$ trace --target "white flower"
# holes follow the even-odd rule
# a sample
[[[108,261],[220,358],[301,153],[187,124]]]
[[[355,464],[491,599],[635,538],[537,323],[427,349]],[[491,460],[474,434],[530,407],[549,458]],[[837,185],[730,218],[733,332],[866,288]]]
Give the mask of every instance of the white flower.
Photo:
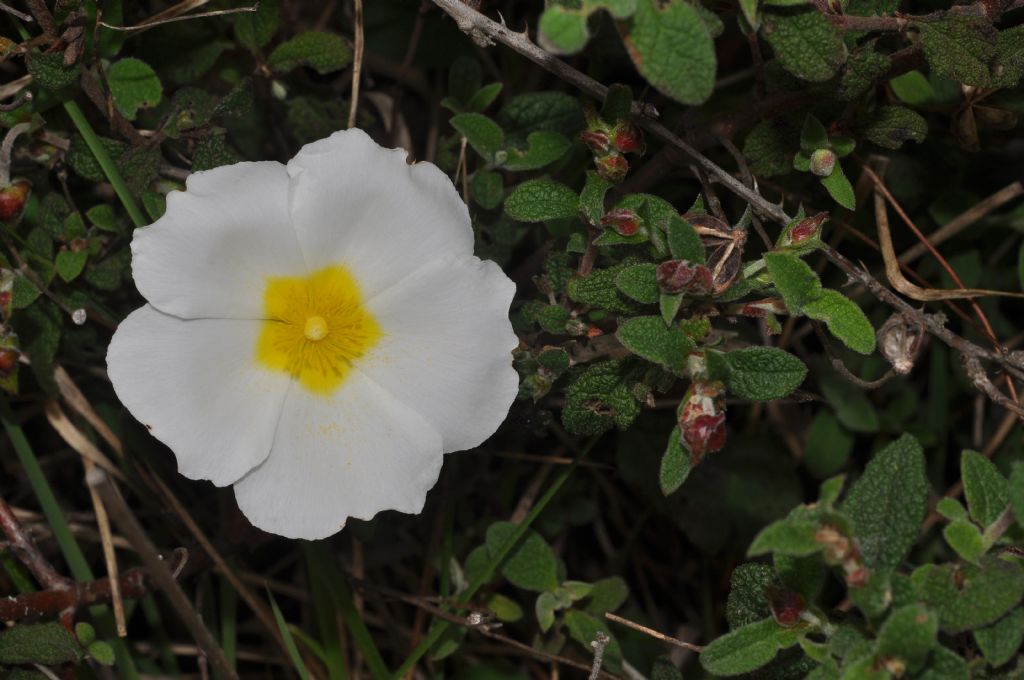
[[[233,487],[240,508],[256,527],[289,537],[313,539],[332,535],[351,517],[368,519],[386,508],[417,513],[438,476],[444,453],[475,447],[492,434],[504,419],[518,389],[510,354],[517,342],[507,316],[515,287],[496,264],[473,257],[473,235],[467,210],[448,177],[430,163],[406,164],[404,151],[383,149],[355,128],[305,146],[286,166],[276,162],[246,162],[190,175],[186,191],[169,193],[166,214],[153,225],[137,230],[132,243],[134,280],[149,303],[131,314],[119,327],[108,349],[108,371],[117,395],[133,415],[174,452],[182,475]]]

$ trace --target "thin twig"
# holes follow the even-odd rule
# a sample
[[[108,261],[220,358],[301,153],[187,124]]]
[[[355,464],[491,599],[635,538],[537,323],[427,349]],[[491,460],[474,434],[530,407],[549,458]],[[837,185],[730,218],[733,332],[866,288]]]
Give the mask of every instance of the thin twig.
[[[112,588],[110,579],[104,578],[85,582],[72,582],[67,587],[46,589],[42,591],[0,598],[0,619],[7,621],[18,621],[24,619],[49,618],[86,606],[110,601]],[[134,568],[124,571],[117,582],[117,586],[124,597],[131,599],[139,598],[146,594],[145,575],[142,569]]]
[[[348,120],[348,128],[355,127],[358,110],[360,79],[361,75],[364,47],[363,0],[353,0],[354,6],[354,44],[353,67],[350,106]]]
[[[664,634],[635,622],[617,615],[611,612],[606,612],[605,616],[608,620],[619,623],[662,641],[693,652],[700,653],[704,652],[704,647],[692,644]]]
[[[1015,181],[987,197],[966,210],[930,235],[927,240],[932,246],[937,246],[954,236],[1003,205],[1024,194],[1024,184],[1020,181]],[[928,249],[924,243],[919,243],[905,250],[898,258],[900,262],[906,264],[914,261],[924,254]]]
[[[130,540],[142,559],[154,583],[162,590],[181,620],[217,671],[225,678],[238,680],[237,674],[228,662],[223,651],[192,606],[167,564],[162,558],[143,528],[108,476],[100,468],[94,468],[86,478],[87,485],[96,489],[121,532]]]
[[[844,378],[848,381],[857,386],[867,390],[872,390],[877,389],[883,386],[895,376],[895,372],[891,369],[876,380],[872,381],[864,380],[852,373],[846,366],[840,357],[837,356],[826,334],[821,330],[820,323],[812,321],[811,326],[821,342],[826,352],[829,356],[832,367]]]
[[[1024,419],[1024,409],[1013,400],[1006,396],[994,385],[977,358],[964,356],[964,364],[967,375],[974,387],[985,394],[995,403],[1016,414],[1019,418]]]
[[[34,21],[32,16],[15,9],[3,2],[0,2],[0,10],[8,13],[27,23],[31,23]]]
[[[256,12],[259,8],[258,4],[248,7],[220,10],[215,10],[199,13],[172,17],[161,19],[152,18],[135,25],[129,26],[121,26],[110,24],[101,20],[96,23],[101,26],[110,30],[130,32],[131,31],[137,31],[175,22],[221,16],[242,13]]]
[[[67,590],[70,586],[70,580],[59,574],[38,549],[31,537],[26,534],[15,517],[13,511],[4,499],[0,496],[0,527],[7,539],[9,546],[17,557],[29,570],[40,584],[48,589],[59,590]]]
[[[597,680],[600,675],[605,650],[610,640],[609,636],[601,631],[598,631],[595,639],[589,644],[594,650],[594,657],[588,680]]]

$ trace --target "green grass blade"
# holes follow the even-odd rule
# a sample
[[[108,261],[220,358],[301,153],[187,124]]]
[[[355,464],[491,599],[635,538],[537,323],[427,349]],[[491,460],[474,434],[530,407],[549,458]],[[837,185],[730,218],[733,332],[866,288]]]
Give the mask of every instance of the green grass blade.
[[[557,475],[543,495],[482,571],[456,600],[458,604],[467,604],[479,589],[491,579],[494,573],[515,546],[523,537],[531,525],[563,486],[581,461],[599,440],[595,437],[589,441],[572,465],[567,466]],[[396,680],[401,680],[433,646],[449,628],[451,624],[444,620],[437,620],[423,639],[410,654],[393,676]]]
[[[301,680],[309,680],[309,673],[302,659],[297,647],[290,628],[286,622],[272,593],[268,589],[267,592],[274,617],[285,644],[293,665]]]
[[[360,650],[369,669],[375,680],[387,680],[391,675],[370,633],[355,607],[351,591],[346,580],[333,566],[333,562],[323,542],[314,543],[306,542],[303,547],[310,562],[330,566],[323,571],[325,581],[335,606],[341,614],[355,644]]]
[[[333,604],[329,586],[331,563],[324,560],[324,551],[311,550],[304,544],[304,552],[309,578],[312,604],[322,646],[322,660],[327,669],[330,680],[348,680],[348,673],[341,643],[341,632],[338,625],[336,609]]]
[[[219,579],[219,610],[221,645],[228,663],[232,669],[236,669],[237,659],[237,611],[238,595],[227,579],[222,576]]]

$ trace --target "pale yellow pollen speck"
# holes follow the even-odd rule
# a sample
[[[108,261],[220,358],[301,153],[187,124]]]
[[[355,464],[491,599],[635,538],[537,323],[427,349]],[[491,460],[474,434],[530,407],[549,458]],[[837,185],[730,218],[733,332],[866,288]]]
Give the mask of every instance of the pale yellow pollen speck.
[[[354,361],[368,352],[383,334],[379,325],[363,304],[362,295],[355,280],[343,266],[331,266],[318,271],[307,277],[276,277],[268,279],[264,295],[265,320],[256,347],[257,361],[266,367],[290,373],[304,387],[312,392],[326,395],[334,391],[343,383]]]

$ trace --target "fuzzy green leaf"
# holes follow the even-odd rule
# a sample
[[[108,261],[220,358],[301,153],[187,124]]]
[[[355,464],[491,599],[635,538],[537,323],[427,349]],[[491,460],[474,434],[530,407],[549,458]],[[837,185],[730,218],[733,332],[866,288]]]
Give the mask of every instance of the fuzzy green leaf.
[[[163,89],[158,75],[148,64],[136,58],[126,58],[113,63],[107,70],[106,77],[115,105],[120,113],[129,120],[133,120],[138,110],[152,108],[158,105],[162,99]]]
[[[498,151],[503,149],[505,141],[502,129],[492,120],[483,114],[475,113],[464,113],[451,117],[450,122],[453,128],[466,138],[470,146],[489,162],[493,162]]]
[[[814,554],[821,550],[821,546],[815,538],[820,524],[816,514],[805,506],[799,506],[791,511],[788,516],[769,525],[760,531],[753,541],[748,551],[748,557],[772,552],[798,557]]]
[[[964,84],[984,87],[989,85],[992,78],[990,66],[995,55],[997,32],[987,20],[963,13],[947,12],[937,19],[921,21],[916,24],[920,34],[926,60],[934,73]]]
[[[767,587],[777,581],[775,570],[767,564],[759,562],[749,562],[735,567],[730,578],[730,588],[726,608],[726,616],[730,629],[736,629],[746,625],[770,617],[771,611],[765,594]]]
[[[473,176],[470,182],[470,192],[474,201],[483,208],[490,210],[499,207],[504,197],[504,185],[502,176],[497,172],[478,170]]]
[[[765,11],[762,15],[761,33],[772,47],[781,64],[791,73],[801,79],[814,82],[829,80],[846,60],[847,51],[840,32],[816,7],[804,8],[786,8]]]
[[[794,255],[782,252],[771,252],[765,254],[764,259],[775,286],[783,297],[787,307],[792,313],[797,314],[803,313],[804,306],[820,298],[823,292],[820,281],[810,266]]]
[[[570,279],[567,286],[568,295],[573,301],[620,313],[635,313],[640,308],[633,302],[618,292],[617,281],[619,274],[631,265],[620,265],[610,268],[592,270],[588,276],[576,276]]]
[[[911,604],[896,610],[891,613],[879,631],[876,650],[878,655],[884,658],[901,658],[905,663],[907,670],[913,673],[920,669],[924,664],[932,650],[937,645],[938,623],[938,616],[921,604]]]
[[[700,655],[700,662],[705,670],[717,676],[732,676],[751,672],[766,665],[775,657],[779,650],[796,645],[800,633],[798,629],[782,627],[770,618],[744,626],[716,639],[708,645]]]
[[[557,571],[557,556],[541,535],[532,530],[527,530],[526,534],[504,560],[500,573],[512,584],[523,589],[542,592],[552,590],[558,586]],[[488,527],[486,535],[486,545],[492,557],[497,553],[517,529],[517,524],[510,522],[495,522]]]
[[[280,14],[283,0],[261,0],[255,12],[247,12],[233,15],[235,36],[239,43],[250,49],[256,49],[262,47],[268,43],[276,32],[280,21]]]
[[[627,50],[638,71],[651,85],[666,95],[684,104],[697,104],[706,100],[713,90],[716,70],[716,60],[713,41],[704,22],[694,6],[684,0],[638,0],[635,14],[626,23],[624,38]]]
[[[944,632],[957,633],[989,625],[995,622],[1020,603],[1024,595],[1024,572],[1020,565],[992,556],[982,557],[980,565],[968,564],[925,564],[914,571],[911,578],[916,595],[939,613],[940,627]]]
[[[679,216],[671,216],[666,226],[668,246],[673,259],[685,260],[695,264],[703,264],[705,260],[705,249],[694,227]]]
[[[19,624],[0,633],[0,664],[6,665],[27,664],[55,665],[65,663],[76,663],[82,659],[81,648],[69,631],[56,622],[37,624]]]
[[[935,91],[926,77],[919,70],[912,70],[890,80],[889,85],[895,95],[906,104],[917,106],[928,104],[935,99]]]
[[[497,122],[505,132],[508,143],[517,147],[526,147],[529,134],[539,131],[552,131],[557,132],[570,139],[574,138],[583,126],[584,121],[579,102],[576,98],[565,93],[552,91],[522,94],[512,98],[501,110],[497,117]]]
[[[994,667],[1000,666],[1011,660],[1019,649],[1024,638],[1024,607],[1018,606],[1009,613],[994,623],[987,626],[974,629],[973,635],[987,662]]]
[[[1009,482],[1002,475],[991,461],[976,451],[964,450],[961,460],[961,473],[967,505],[971,517],[982,526],[987,526],[994,522],[1006,508],[1009,501]]]
[[[860,129],[861,134],[868,140],[879,146],[890,149],[898,149],[907,141],[922,142],[927,134],[927,123],[921,115],[905,107],[899,106],[881,106],[868,118]]]
[[[586,221],[592,225],[598,225],[601,218],[605,213],[605,196],[614,184],[599,176],[596,172],[588,171],[586,175],[586,182],[580,195],[579,204],[580,211]]]
[[[1009,482],[1008,497],[1018,524],[1024,528],[1024,463],[1019,462],[1015,462],[1012,468]]]
[[[515,188],[505,201],[505,212],[514,219],[524,222],[535,222],[576,216],[579,204],[579,197],[573,190],[563,184],[547,179],[534,179],[523,183]]]
[[[58,90],[76,83],[81,75],[81,66],[77,63],[69,69],[63,66],[63,56],[60,52],[46,54],[33,51],[29,51],[25,56],[25,62],[27,69],[33,80],[46,90]]]
[[[841,509],[851,520],[855,536],[859,541],[865,562],[870,569],[881,570],[893,569],[903,561],[917,538],[927,508],[928,484],[924,470],[924,457],[920,444],[912,435],[905,434],[874,455],[860,478],[853,484]]]
[[[54,263],[58,274],[65,282],[70,282],[79,276],[84,269],[88,256],[88,251],[73,251],[64,249],[58,253]]]
[[[824,321],[830,333],[852,350],[861,354],[871,354],[876,346],[876,338],[874,329],[862,310],[848,298],[837,291],[827,289],[822,291],[821,297],[805,305],[802,310],[809,318]]]
[[[571,609],[565,612],[564,620],[570,636],[585,649],[588,654],[593,654],[593,648],[590,644],[596,640],[599,632],[608,636],[609,641],[605,649],[605,664],[608,670],[616,673],[622,666],[622,655],[621,648],[604,621],[586,612],[575,609]]]
[[[662,456],[659,473],[659,485],[664,496],[668,496],[675,492],[685,481],[691,472],[692,464],[688,450],[683,447],[681,433],[677,425],[670,433],[666,449]]]
[[[729,390],[738,396],[753,400],[766,401],[786,396],[802,383],[807,373],[807,369],[803,362],[795,356],[781,349],[770,347],[751,347],[726,353],[725,360],[729,369],[727,383]]]
[[[856,207],[854,190],[843,170],[841,164],[837,162],[831,174],[826,177],[821,177],[820,181],[822,185],[836,202],[843,207],[852,211]]]
[[[661,318],[653,316],[631,318],[621,323],[616,333],[618,340],[628,349],[636,355],[675,371],[681,371],[686,362],[687,355],[696,349],[693,343],[678,327],[666,327]]]
[[[656,279],[657,266],[651,263],[646,263],[626,267],[619,272],[615,280],[616,285],[623,294],[636,301],[643,304],[654,304],[658,302],[660,293]]]
[[[562,420],[567,430],[576,434],[599,434],[614,426],[625,430],[640,413],[640,405],[624,378],[622,364],[618,361],[604,361],[589,366],[566,390],[566,402],[562,414]]]
[[[551,131],[540,131],[531,133],[528,137],[528,147],[526,151],[521,151],[513,148],[507,150],[507,158],[501,165],[506,169],[512,171],[524,171],[535,170],[551,164],[563,157],[570,148],[571,144],[568,139],[559,133]]]
[[[981,532],[977,526],[967,521],[959,520],[954,520],[943,529],[943,536],[951,548],[963,559],[970,562],[976,562],[985,552],[984,540]]]
[[[307,66],[322,74],[337,71],[349,65],[353,58],[352,50],[340,36],[332,33],[316,31],[310,31],[300,34],[277,46],[267,59],[267,65],[273,70],[281,73],[290,71],[301,66]]]

